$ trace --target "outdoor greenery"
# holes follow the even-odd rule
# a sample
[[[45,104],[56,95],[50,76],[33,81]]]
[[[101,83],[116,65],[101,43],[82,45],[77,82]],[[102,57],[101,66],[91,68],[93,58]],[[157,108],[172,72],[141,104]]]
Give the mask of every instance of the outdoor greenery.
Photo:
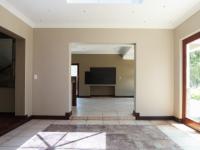
[[[200,87],[198,88],[194,88],[196,89],[192,88],[191,91],[191,98],[194,100],[199,100],[200,102]]]
[[[192,99],[200,101],[200,94],[198,95],[192,95]]]
[[[190,80],[191,85],[190,85],[192,88],[193,89],[191,93],[192,99],[199,100],[200,100],[200,51],[197,51],[190,53]]]

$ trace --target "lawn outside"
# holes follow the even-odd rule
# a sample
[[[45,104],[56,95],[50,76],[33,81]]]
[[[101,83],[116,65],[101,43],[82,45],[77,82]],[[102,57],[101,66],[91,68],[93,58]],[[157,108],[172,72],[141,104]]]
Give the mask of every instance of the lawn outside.
[[[194,88],[190,89],[191,97],[191,99],[195,100],[200,101],[200,87],[196,87],[198,88]]]

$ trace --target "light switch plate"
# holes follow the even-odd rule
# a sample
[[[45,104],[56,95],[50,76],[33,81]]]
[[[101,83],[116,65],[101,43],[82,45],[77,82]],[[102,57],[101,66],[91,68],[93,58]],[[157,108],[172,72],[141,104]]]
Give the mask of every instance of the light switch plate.
[[[34,74],[34,80],[37,80],[38,79],[38,75],[36,74]]]

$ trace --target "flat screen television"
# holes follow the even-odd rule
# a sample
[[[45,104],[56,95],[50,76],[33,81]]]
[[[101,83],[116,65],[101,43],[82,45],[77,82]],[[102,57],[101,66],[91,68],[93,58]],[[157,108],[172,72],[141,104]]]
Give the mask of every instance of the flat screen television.
[[[116,84],[116,68],[114,67],[92,67],[89,72],[85,72],[85,84]]]

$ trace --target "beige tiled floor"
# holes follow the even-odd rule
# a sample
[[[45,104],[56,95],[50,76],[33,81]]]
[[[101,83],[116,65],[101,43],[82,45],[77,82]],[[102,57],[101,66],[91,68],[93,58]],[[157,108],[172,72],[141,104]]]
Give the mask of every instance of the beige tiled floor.
[[[34,137],[38,133],[45,133],[41,132],[51,124],[72,125],[123,125],[144,126],[148,126],[150,125],[155,126],[159,129],[165,134],[172,140],[182,148],[186,150],[200,150],[200,134],[188,127],[182,124],[177,123],[173,121],[136,121],[132,115],[133,103],[133,99],[103,99],[85,99],[80,101],[77,107],[73,109],[73,115],[70,120],[32,120],[12,131],[1,137],[0,138],[0,150],[24,150],[28,148],[21,148],[22,145]],[[52,133],[52,138],[56,138],[56,133]],[[32,148],[32,150],[37,150],[37,148]]]
[[[135,117],[131,115],[126,115],[128,116],[73,116],[72,115],[71,120],[135,120]]]
[[[103,120],[32,120],[12,131],[1,137],[0,138],[0,150],[14,150],[19,149],[21,145],[25,143],[27,141],[37,133],[43,130],[48,126],[51,124],[64,124],[91,125],[134,125],[139,126],[143,125],[147,126],[148,125],[152,125],[157,127],[171,139],[181,147],[186,150],[199,150],[200,148],[200,134],[198,133],[194,130],[182,124],[177,123],[173,121],[147,121],[125,120],[105,120],[101,119]]]
[[[78,98],[77,101],[77,107],[73,107],[72,115],[75,117],[90,117],[90,118],[99,116],[100,117],[114,116],[117,117],[131,115],[134,109],[134,98],[112,98],[100,97],[98,98]]]

